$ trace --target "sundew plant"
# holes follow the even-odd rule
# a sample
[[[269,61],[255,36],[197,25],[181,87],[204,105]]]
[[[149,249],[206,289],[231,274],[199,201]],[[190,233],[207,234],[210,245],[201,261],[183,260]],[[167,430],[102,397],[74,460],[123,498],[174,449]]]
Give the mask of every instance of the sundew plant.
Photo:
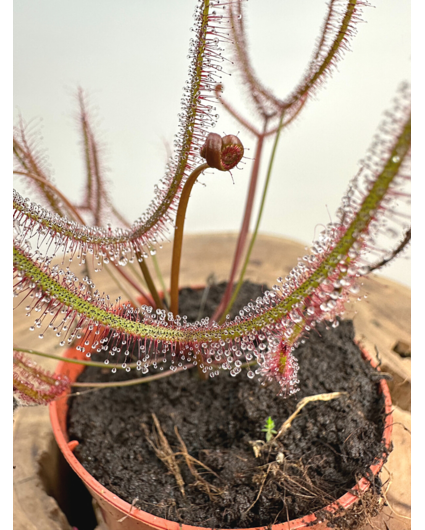
[[[85,356],[84,364],[143,372],[140,383],[195,367],[202,378],[214,377],[227,370],[233,377],[244,371],[249,378],[259,377],[264,383],[275,380],[282,396],[292,395],[298,387],[296,349],[307,333],[323,320],[336,327],[349,298],[357,298],[363,277],[395,257],[410,240],[410,228],[402,207],[409,201],[410,171],[410,97],[408,84],[401,85],[391,110],[387,112],[357,175],[350,182],[334,220],[323,229],[307,255],[301,257],[288,276],[279,278],[271,290],[242,308],[233,320],[227,317],[240,288],[259,227],[275,155],[282,130],[297,119],[335,69],[353,39],[366,2],[361,0],[331,0],[312,56],[298,85],[288,94],[275,94],[263,85],[250,63],[245,27],[244,1],[198,0],[189,51],[191,63],[183,95],[174,149],[146,211],[129,224],[114,206],[102,170],[101,154],[94,134],[83,90],[78,90],[79,118],[86,170],[85,193],[78,204],[73,203],[53,184],[42,153],[31,131],[21,118],[14,130],[14,174],[29,183],[40,204],[14,191],[13,203],[14,213],[14,295],[32,320],[30,331],[41,338],[47,333],[55,333],[61,346],[75,344]],[[239,165],[245,154],[243,133],[222,136],[213,131],[220,108],[233,115],[256,143],[245,208],[225,294],[213,317],[190,323],[178,310],[179,274],[186,211],[193,183],[204,170],[229,171]],[[14,392],[22,404],[49,403],[72,385],[66,378],[47,373],[27,358],[27,350],[14,346]],[[95,289],[96,276],[112,270],[119,273],[123,287],[129,283],[143,298],[143,304],[114,300]],[[241,116],[226,98],[220,75],[223,69],[239,71],[242,89],[252,102],[256,115]],[[156,248],[168,243],[169,234],[174,234],[170,290],[153,282],[150,269],[156,267]],[[264,143],[269,138],[273,145],[253,235],[249,231]],[[104,363],[93,362],[90,358],[93,352],[110,352]],[[382,232],[393,234],[393,247],[379,243]],[[128,271],[137,269],[144,280],[137,284]],[[70,269],[71,262],[80,264],[81,276],[77,277]],[[56,356],[31,350],[33,354]]]

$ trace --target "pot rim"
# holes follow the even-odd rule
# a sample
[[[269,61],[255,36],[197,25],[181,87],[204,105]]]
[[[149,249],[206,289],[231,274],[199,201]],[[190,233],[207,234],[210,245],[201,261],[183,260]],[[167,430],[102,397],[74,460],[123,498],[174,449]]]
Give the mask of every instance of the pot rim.
[[[105,501],[110,504],[128,517],[144,522],[155,528],[171,530],[204,530],[209,527],[201,527],[183,524],[158,517],[137,508],[115,495],[95,479],[82,465],[72,453],[78,442],[69,440],[66,427],[66,417],[68,410],[67,398],[70,392],[68,391],[56,400],[50,403],[49,408],[50,418],[54,435],[60,449],[68,463],[85,484]],[[379,473],[390,450],[392,430],[392,403],[389,388],[384,378],[379,380],[379,391],[384,395],[385,409],[385,417],[382,441],[387,452],[383,451],[382,457],[376,462],[372,464],[369,468],[374,477]],[[371,482],[363,476],[351,490],[335,501],[321,509],[334,512],[342,508],[347,508],[354,504],[365,491],[370,487]],[[289,530],[310,526],[313,522],[318,524],[322,522],[315,515],[319,510],[302,517],[272,526],[272,530]],[[67,375],[74,382],[86,366],[59,361],[55,373]],[[65,350],[64,357],[76,359],[85,358],[85,354],[74,347]],[[361,350],[363,358],[379,371],[379,365],[364,348],[356,342]],[[239,529],[242,530],[258,530],[258,527]],[[59,418],[58,408],[62,412]]]

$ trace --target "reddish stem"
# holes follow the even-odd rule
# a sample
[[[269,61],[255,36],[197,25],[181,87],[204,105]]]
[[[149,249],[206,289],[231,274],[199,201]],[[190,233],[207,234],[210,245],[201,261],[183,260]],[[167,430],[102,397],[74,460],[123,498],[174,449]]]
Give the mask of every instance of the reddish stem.
[[[136,256],[138,260],[141,271],[146,282],[153,299],[154,303],[152,304],[154,308],[163,309],[163,303],[161,299],[151,276],[147,265],[140,252],[141,251],[136,251]]]
[[[121,266],[114,262],[113,263],[117,270],[126,280],[132,287],[138,291],[140,295],[141,295],[148,301],[149,305],[150,305],[155,308],[156,306],[155,302],[154,301],[150,295],[149,295],[135,282],[133,280],[123,269]]]
[[[304,106],[307,100],[307,96],[303,96],[305,97],[301,98],[301,103],[300,103],[298,108],[294,114],[285,122],[284,122],[282,126],[279,127],[279,125],[272,129],[264,133],[264,136],[267,137],[274,134],[278,132],[279,128],[284,128],[288,125],[293,121],[294,121]]]
[[[224,295],[211,320],[217,321],[223,311],[227,306],[230,300],[232,294],[234,281],[242,256],[244,250],[250,223],[258,178],[259,168],[266,130],[267,122],[267,117],[264,122],[263,133],[257,135],[257,142],[254,165],[253,165],[250,179],[250,183],[247,197],[244,216],[239,235],[227,286]]]
[[[231,115],[243,126],[251,132],[258,137],[262,135],[253,125],[249,123],[223,98],[221,91],[222,91],[222,85],[218,84],[215,88],[215,94],[218,100]]]
[[[185,219],[187,207],[193,185],[198,177],[204,170],[209,168],[209,164],[205,163],[194,169],[183,187],[176,216],[172,256],[171,276],[170,287],[170,310],[174,315],[178,315],[179,301],[179,279],[180,265],[182,250],[183,239]]]

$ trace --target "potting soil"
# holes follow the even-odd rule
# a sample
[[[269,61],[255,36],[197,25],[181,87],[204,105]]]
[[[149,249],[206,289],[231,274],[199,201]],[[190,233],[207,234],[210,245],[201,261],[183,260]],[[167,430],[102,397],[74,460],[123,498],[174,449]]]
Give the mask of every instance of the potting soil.
[[[299,363],[299,392],[287,399],[278,396],[275,385],[262,386],[259,378],[249,379],[245,371],[234,378],[225,373],[206,381],[201,380],[195,370],[188,370],[154,382],[127,387],[104,389],[80,395],[71,400],[68,423],[70,440],[80,441],[74,453],[84,467],[103,485],[119,497],[156,516],[181,523],[211,528],[246,528],[281,523],[321,509],[353,488],[355,479],[367,474],[368,467],[384,452],[382,441],[385,403],[378,391],[379,374],[362,359],[360,349],[353,341],[354,331],[352,321],[341,321],[337,328],[321,325],[311,331],[306,340],[295,352]],[[266,421],[271,417],[276,431],[294,411],[298,402],[306,396],[339,391],[348,393],[330,401],[316,401],[303,408],[284,435],[274,444],[264,447]],[[141,375],[137,370],[112,372],[90,367],[80,376],[79,381],[104,381],[130,379]],[[197,319],[203,292],[184,288],[180,295],[180,314],[188,316],[189,321]],[[235,306],[234,314],[249,301],[261,295],[266,288],[246,282]],[[211,287],[202,316],[212,314],[224,290],[224,283]],[[379,488],[379,479],[375,479],[375,488]]]

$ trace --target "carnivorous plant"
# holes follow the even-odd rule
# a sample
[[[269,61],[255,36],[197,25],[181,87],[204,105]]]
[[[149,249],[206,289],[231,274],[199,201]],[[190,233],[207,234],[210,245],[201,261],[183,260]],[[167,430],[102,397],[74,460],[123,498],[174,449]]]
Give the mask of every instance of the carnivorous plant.
[[[303,78],[288,96],[276,96],[261,83],[251,65],[247,50],[242,1],[199,0],[197,4],[190,48],[191,65],[182,100],[182,108],[174,150],[147,210],[129,225],[113,206],[102,175],[99,151],[86,109],[84,93],[79,91],[80,121],[86,167],[86,190],[80,204],[74,204],[55,187],[22,121],[15,127],[14,142],[15,173],[29,181],[42,206],[15,192],[13,198],[14,246],[13,250],[14,292],[34,322],[29,329],[38,336],[54,331],[62,347],[78,341],[78,347],[86,356],[86,364],[110,365],[111,369],[141,370],[143,374],[169,374],[196,366],[202,376],[215,377],[224,369],[234,376],[246,370],[248,377],[277,382],[283,396],[295,393],[297,384],[296,348],[305,334],[324,319],[336,325],[349,298],[357,297],[363,276],[397,254],[411,238],[399,207],[408,199],[411,119],[408,85],[402,85],[391,111],[387,113],[358,174],[350,182],[334,221],[328,225],[286,278],[279,278],[271,290],[242,308],[233,320],[226,318],[240,287],[259,226],[275,154],[282,130],[297,118],[334,69],[352,39],[365,0],[331,0],[316,48]],[[222,136],[213,132],[220,104],[257,140],[245,211],[229,277],[228,287],[215,315],[192,323],[178,313],[179,272],[185,214],[193,183],[206,168],[229,172],[244,156],[244,134]],[[71,385],[66,378],[47,374],[25,356],[25,351],[17,344],[14,350],[14,392],[24,403],[48,403]],[[243,84],[255,106],[260,128],[252,117],[240,116],[226,99],[219,76],[229,55],[242,75]],[[108,295],[95,290],[95,275],[112,268],[124,283],[129,282],[148,302],[142,306],[110,300]],[[171,227],[174,231],[170,296],[160,297],[149,270],[158,246],[166,243]],[[264,143],[270,138],[274,143],[257,220],[249,244],[248,235]],[[381,230],[397,230],[399,242],[393,249],[378,244]],[[90,360],[91,353],[109,351],[112,355],[101,364]],[[145,281],[136,284],[125,269],[138,267]],[[69,262],[80,262],[84,277],[77,277],[69,267]],[[103,224],[106,211],[118,227]],[[153,375],[147,375],[138,382],[149,381]],[[242,271],[236,285],[236,271]],[[227,60],[226,70],[233,65]]]

